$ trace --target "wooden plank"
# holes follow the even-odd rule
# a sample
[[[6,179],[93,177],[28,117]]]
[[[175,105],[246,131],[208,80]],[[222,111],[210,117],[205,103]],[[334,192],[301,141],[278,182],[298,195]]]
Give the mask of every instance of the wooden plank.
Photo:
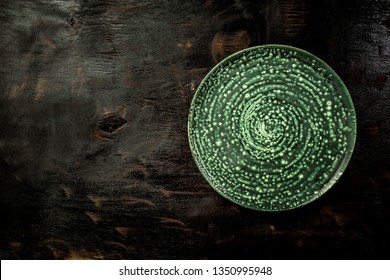
[[[103,1],[33,1],[1,1],[0,31],[0,208],[2,227],[0,234],[0,256],[4,259],[242,259],[254,259],[389,258],[390,249],[388,220],[390,212],[389,139],[390,8],[387,0],[337,1],[274,0],[260,1],[148,1],[107,0]],[[303,48],[326,60],[345,81],[355,103],[358,119],[358,139],[355,153],[345,174],[332,190],[316,202],[297,210],[281,213],[264,213],[251,211],[232,204],[216,194],[202,177],[192,159],[187,140],[188,109],[197,86],[210,69],[224,57],[243,48],[265,43],[283,43]]]

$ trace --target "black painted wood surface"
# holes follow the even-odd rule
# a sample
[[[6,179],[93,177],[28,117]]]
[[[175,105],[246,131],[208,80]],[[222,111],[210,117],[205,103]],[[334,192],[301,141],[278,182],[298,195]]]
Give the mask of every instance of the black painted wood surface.
[[[293,0],[275,0],[253,1],[237,0],[139,1],[111,0],[97,1],[2,0],[0,4],[0,212],[1,219],[0,254],[1,259],[338,259],[371,259],[390,258],[390,140],[389,136],[390,124],[390,2],[386,0],[319,1]],[[344,80],[355,103],[358,120],[358,136],[354,155],[342,179],[323,197],[300,209],[279,213],[263,213],[241,208],[217,195],[201,176],[192,159],[187,140],[187,117],[191,100],[200,81],[215,64],[228,55],[243,48],[266,43],[288,44],[308,50],[326,61]]]

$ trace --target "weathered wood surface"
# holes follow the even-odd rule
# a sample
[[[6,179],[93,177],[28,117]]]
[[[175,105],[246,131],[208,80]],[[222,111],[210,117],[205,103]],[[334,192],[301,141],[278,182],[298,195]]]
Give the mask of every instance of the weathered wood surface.
[[[390,4],[387,0],[321,1],[290,0],[240,1],[194,0],[190,1],[124,0],[84,1],[48,1],[2,0],[0,4],[0,192],[1,211],[0,258],[5,259],[123,259],[329,259],[367,259],[390,258],[390,139],[389,135],[390,123]],[[243,48],[264,43],[283,43],[303,48],[321,57],[335,69],[345,82],[355,103],[358,120],[358,137],[355,153],[344,176],[324,197],[301,209],[280,213],[261,213],[235,206],[215,193],[201,176],[192,159],[187,140],[187,119],[190,103],[197,86],[211,67],[228,55]]]

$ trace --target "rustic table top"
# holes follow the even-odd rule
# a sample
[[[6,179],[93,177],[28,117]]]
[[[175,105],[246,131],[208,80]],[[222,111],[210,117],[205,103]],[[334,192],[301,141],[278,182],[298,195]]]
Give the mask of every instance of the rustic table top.
[[[276,0],[254,1],[239,0],[143,1],[107,0],[101,1],[61,0],[17,1],[5,0],[0,2],[0,214],[1,218],[0,255],[2,259],[339,259],[371,259],[390,258],[390,136],[390,3],[386,0],[318,1],[298,0],[280,1]],[[278,213],[265,213],[242,208],[219,196],[202,177],[192,158],[188,143],[187,130],[188,110],[196,88],[210,69],[229,54],[247,47],[267,43],[287,44],[302,48],[322,58],[338,73],[348,87],[356,108],[358,124],[356,148],[348,168],[338,183],[320,199],[299,209]]]

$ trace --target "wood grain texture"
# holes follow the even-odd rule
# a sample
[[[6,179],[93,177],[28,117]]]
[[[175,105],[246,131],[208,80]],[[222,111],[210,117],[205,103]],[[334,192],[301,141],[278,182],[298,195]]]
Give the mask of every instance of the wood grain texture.
[[[1,212],[0,255],[2,259],[352,259],[390,258],[390,163],[390,101],[390,5],[387,0],[319,1],[289,0],[246,1],[242,0],[142,1],[109,0],[99,1],[66,0],[6,1],[0,3],[0,201]],[[303,208],[281,213],[265,213],[248,210],[232,204],[215,193],[200,174],[192,159],[187,140],[188,109],[197,86],[210,69],[224,57],[243,48],[266,43],[282,43],[304,48],[325,60],[344,80],[355,103],[358,120],[358,138],[354,155],[344,176],[325,196]]]

